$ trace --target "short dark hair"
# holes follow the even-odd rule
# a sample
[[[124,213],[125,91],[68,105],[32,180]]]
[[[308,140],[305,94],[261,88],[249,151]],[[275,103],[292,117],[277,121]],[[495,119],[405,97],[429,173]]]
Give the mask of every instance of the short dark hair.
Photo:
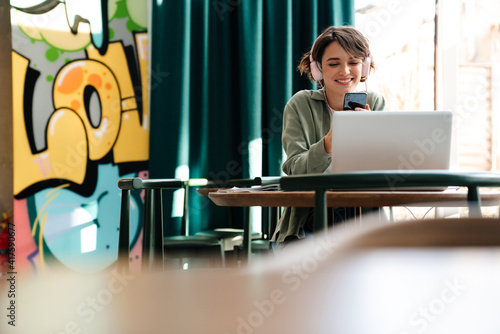
[[[314,43],[314,48],[312,48],[312,57],[320,66],[325,49],[333,42],[337,41],[347,53],[354,57],[364,59],[370,56],[369,41],[363,34],[353,27],[347,26],[336,27],[334,26],[330,26],[324,30]],[[306,74],[311,81],[314,81],[311,72],[309,56],[310,58],[311,51],[304,54],[298,66],[298,69],[301,74]],[[370,64],[370,69],[374,68],[373,60]],[[367,77],[362,77],[361,82],[365,81]]]

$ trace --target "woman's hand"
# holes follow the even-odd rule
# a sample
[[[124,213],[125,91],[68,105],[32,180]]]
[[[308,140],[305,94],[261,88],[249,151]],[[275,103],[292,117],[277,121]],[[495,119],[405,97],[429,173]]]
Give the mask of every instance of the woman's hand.
[[[325,135],[324,140],[324,147],[327,154],[331,154],[332,152],[332,129],[331,126],[329,132]],[[355,108],[355,111],[370,111],[370,108],[368,104],[366,104],[365,107],[365,109],[358,107]]]
[[[370,111],[370,108],[368,104],[366,104],[365,107],[365,109],[358,107],[355,108],[355,111]]]
[[[329,131],[324,138],[324,147],[327,154],[331,154],[332,152],[332,128],[331,126]]]

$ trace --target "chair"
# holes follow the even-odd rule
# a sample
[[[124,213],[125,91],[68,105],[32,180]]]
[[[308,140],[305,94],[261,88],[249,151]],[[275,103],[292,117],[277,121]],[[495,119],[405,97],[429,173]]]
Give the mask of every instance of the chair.
[[[317,175],[292,176],[282,177],[280,181],[281,189],[287,191],[315,191],[315,201],[314,232],[321,231],[327,228],[326,190],[345,189],[353,190],[360,189],[379,189],[396,190],[400,188],[444,187],[453,186],[468,187],[467,197],[469,205],[469,217],[481,217],[481,200],[479,194],[479,187],[493,187],[500,186],[500,174],[487,172],[469,172],[429,171],[421,170],[417,171],[405,170],[396,171],[375,171],[327,174]]]
[[[270,248],[269,241],[276,224],[278,218],[277,214],[278,210],[274,208],[264,208],[262,215],[262,234],[252,233],[252,228],[248,208],[245,208],[244,221],[244,229],[226,228],[220,228],[198,232],[196,235],[212,237],[220,240],[223,244],[226,251],[230,251],[234,250],[239,253],[235,256],[240,260],[248,259],[251,253],[266,253]],[[241,187],[264,186],[279,183],[280,177],[258,177],[251,179],[210,180],[208,180],[204,184],[205,188],[212,189],[224,188]],[[190,185],[199,186],[199,182],[190,182]],[[200,194],[206,194],[206,191],[199,191]]]
[[[142,179],[137,177],[120,179],[117,185],[122,192],[118,255],[118,268],[128,270],[130,249],[129,244],[130,190],[145,190],[143,228],[142,270],[147,271],[153,269],[163,269],[165,264],[170,268],[183,268],[184,260],[195,258],[208,260],[211,266],[224,267],[224,253],[221,242],[217,239],[204,236],[185,236],[163,237],[163,230],[162,189],[179,189],[185,187],[186,182],[176,179]]]
[[[249,211],[245,209],[244,214],[243,229],[229,227],[219,228],[197,232],[196,235],[199,236],[215,238],[221,242],[226,253],[232,253],[237,247],[246,242],[247,238],[253,238],[256,236],[250,234],[246,237],[245,233],[249,220]],[[250,187],[256,185],[256,180],[252,178],[246,179],[213,180],[203,179],[190,179],[187,184],[189,187],[197,187],[202,186],[206,189],[214,190],[214,189],[238,187]],[[233,215],[229,212],[229,218],[231,222],[233,219]],[[204,191],[198,191],[199,194],[204,194],[206,195]],[[187,208],[187,200],[184,207]],[[188,224],[187,220],[184,224]],[[186,194],[188,190],[186,187]]]

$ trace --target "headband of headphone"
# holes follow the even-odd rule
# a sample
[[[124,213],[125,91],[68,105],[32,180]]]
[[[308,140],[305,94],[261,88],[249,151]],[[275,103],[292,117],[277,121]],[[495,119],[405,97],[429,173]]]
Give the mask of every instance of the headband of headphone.
[[[320,66],[312,56],[315,44],[319,37],[318,37],[313,44],[312,48],[311,49],[309,58],[310,62],[310,68],[311,74],[314,80],[318,82],[322,80],[323,80],[323,76],[322,71],[320,68]],[[362,72],[361,76],[363,77],[367,77],[369,73],[371,62],[371,55],[370,51],[368,55],[363,61]]]

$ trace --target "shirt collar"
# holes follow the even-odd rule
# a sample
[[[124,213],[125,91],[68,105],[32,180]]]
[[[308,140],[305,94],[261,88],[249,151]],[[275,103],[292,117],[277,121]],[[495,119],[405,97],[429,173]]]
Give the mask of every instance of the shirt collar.
[[[314,100],[318,100],[325,101],[324,94],[323,90],[325,89],[323,87],[322,89],[316,90],[313,91],[311,97]]]

